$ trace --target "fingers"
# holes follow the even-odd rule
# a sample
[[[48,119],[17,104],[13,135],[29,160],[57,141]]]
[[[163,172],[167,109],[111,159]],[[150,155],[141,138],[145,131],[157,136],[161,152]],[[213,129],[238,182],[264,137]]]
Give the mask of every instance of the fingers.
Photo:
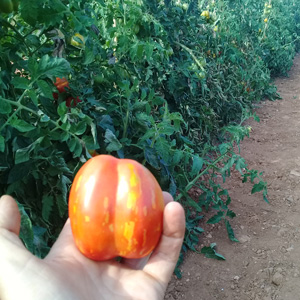
[[[154,278],[167,286],[173,272],[177,263],[185,233],[185,216],[183,208],[179,203],[175,202],[167,203],[164,213],[164,222],[163,233],[160,241],[157,247],[150,258],[147,264],[143,270]]]
[[[20,229],[21,218],[17,203],[16,202],[12,197],[8,196],[5,195],[0,198],[0,228],[6,229],[7,230],[17,235],[19,235]]]
[[[165,206],[169,203],[173,201],[173,197],[167,192],[163,192],[163,194]]]
[[[151,254],[149,254],[149,255],[143,258],[139,259],[122,259],[121,263],[132,269],[139,270],[143,269],[144,267],[147,263]],[[163,192],[163,194],[165,206],[169,203],[173,201],[173,197],[167,192]]]

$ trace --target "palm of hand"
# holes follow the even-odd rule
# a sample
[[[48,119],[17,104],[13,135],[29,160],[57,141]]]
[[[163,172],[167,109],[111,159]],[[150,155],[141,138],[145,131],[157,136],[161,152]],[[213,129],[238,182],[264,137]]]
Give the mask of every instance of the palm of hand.
[[[145,263],[141,260],[125,260],[119,263],[113,260],[102,262],[91,261],[83,256],[77,249],[73,240],[69,220],[66,224],[60,236],[47,257],[43,261],[37,258],[27,251],[18,237],[20,222],[15,202],[10,198],[4,206],[4,201],[0,201],[0,300],[24,299],[55,300],[64,300],[123,299],[163,299],[168,282],[173,271],[178,257],[184,233],[184,214],[182,208],[176,203],[170,203],[165,209],[163,237],[143,270],[135,270]]]

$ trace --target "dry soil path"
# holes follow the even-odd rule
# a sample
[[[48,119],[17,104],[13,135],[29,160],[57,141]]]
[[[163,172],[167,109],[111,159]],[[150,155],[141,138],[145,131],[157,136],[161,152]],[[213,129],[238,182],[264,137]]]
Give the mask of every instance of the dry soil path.
[[[220,261],[204,258],[203,255],[189,252],[181,268],[183,272],[183,278],[179,280],[173,278],[169,285],[165,299],[211,300],[215,299],[246,300],[295,300],[300,299],[300,56],[296,56],[289,78],[278,78],[275,83],[282,98],[274,102],[267,101],[260,104],[257,113],[261,119],[260,123],[248,122],[253,129],[250,137],[242,142],[241,149],[241,155],[245,157],[249,167],[264,171],[264,178],[268,183],[269,198],[270,204],[265,203],[260,194],[250,195],[251,185],[242,183],[237,173],[228,183],[228,188],[232,198],[231,208],[237,213],[237,217],[233,220],[232,224],[240,243],[232,243],[227,238],[224,225],[218,226],[202,224],[206,231],[200,240],[199,249],[213,242],[217,243],[218,251],[226,257],[226,261]]]

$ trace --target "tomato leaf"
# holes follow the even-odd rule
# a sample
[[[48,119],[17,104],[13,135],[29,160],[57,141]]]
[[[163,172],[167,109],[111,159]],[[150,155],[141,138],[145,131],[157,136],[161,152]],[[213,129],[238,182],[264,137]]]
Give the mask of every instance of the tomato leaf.
[[[256,184],[255,183],[252,189],[251,194],[255,194],[254,193],[262,191],[265,187],[265,183],[262,181],[260,182]]]
[[[236,216],[236,215],[232,210],[228,210],[226,214],[226,216],[230,217],[231,218],[237,217]]]
[[[9,123],[12,127],[16,128],[18,131],[23,132],[27,132],[32,130],[36,128],[35,127],[25,121],[18,119],[12,119],[14,120],[10,120]]]
[[[12,110],[11,105],[7,102],[6,102],[4,98],[0,97],[0,114],[5,114],[3,115],[9,114]]]
[[[204,161],[203,158],[202,158],[197,155],[193,155],[193,163],[191,173],[192,176],[197,175],[201,170],[203,166]]]
[[[77,124],[74,134],[75,133],[77,135],[82,135],[86,130],[87,126],[85,122],[86,121],[83,121]]]
[[[205,257],[210,258],[216,259],[219,260],[226,260],[225,257],[218,253],[217,253],[215,249],[216,245],[217,244],[213,243],[208,247],[204,247],[201,249],[201,253],[205,254]]]
[[[224,216],[224,212],[220,211],[217,214],[210,218],[207,222],[209,224],[215,224],[221,221],[221,220]]]
[[[69,140],[68,139],[67,144],[69,148],[70,152],[74,152],[76,145],[76,139],[73,138]]]
[[[32,146],[33,145],[29,145],[28,147],[20,149],[17,150],[15,154],[15,163],[16,165],[27,161],[30,159],[30,150]]]
[[[15,88],[20,89],[28,89],[30,82],[27,78],[23,77],[14,77],[12,81],[12,85],[13,84]]]
[[[74,157],[79,157],[81,155],[83,147],[82,146],[82,145],[78,139],[74,140],[76,141],[75,146],[74,153]]]
[[[105,133],[105,141],[108,145],[106,146],[106,150],[109,152],[117,151],[121,149],[122,147],[122,145],[114,134],[110,129],[107,129]]]
[[[35,91],[33,90],[29,90],[28,93],[28,95],[31,99],[33,103],[37,106],[38,104],[38,99]]]
[[[229,239],[232,241],[237,242],[239,242],[236,238],[234,234],[234,232],[229,221],[227,220],[225,220],[225,223]]]
[[[71,182],[67,176],[61,175],[57,186],[60,191],[60,192],[56,198],[57,205],[59,213],[59,214],[61,217],[65,216],[65,215],[67,211],[67,199],[68,187],[71,183]]]
[[[160,167],[160,165],[157,153],[156,152],[154,149],[148,146],[146,146],[144,150],[144,153],[146,161],[153,167],[158,170]]]
[[[5,148],[5,140],[3,136],[1,134],[0,137],[0,152],[4,152]]]
[[[35,23],[36,23],[39,11],[39,6],[41,6],[41,2],[40,4],[39,1],[33,0],[27,0],[25,1],[20,1],[20,4],[19,9],[21,13],[21,15],[25,22],[26,22],[31,25],[35,25]]]
[[[23,206],[23,205],[18,202],[17,202],[21,216],[21,220],[20,233],[19,235],[26,247],[29,251],[33,252],[33,243],[34,237],[31,220],[30,219]]]
[[[32,168],[31,161],[16,165],[10,169],[7,182],[9,184],[16,182],[25,177],[28,176],[28,175]]]
[[[95,57],[93,49],[87,47],[85,50],[84,57],[83,65],[84,63],[84,65],[88,65],[92,63],[95,59]]]
[[[42,215],[43,219],[47,222],[49,221],[49,219],[52,209],[54,201],[54,199],[52,195],[44,195],[42,198]]]
[[[41,91],[45,97],[50,98],[48,99],[53,99],[53,97],[52,90],[50,86],[47,82],[43,80],[39,80],[37,83],[38,86]]]
[[[66,114],[68,110],[67,105],[66,107],[66,103],[65,101],[61,103],[60,103],[57,109],[57,112],[60,117],[64,117]]]
[[[70,70],[70,65],[66,59],[62,58],[56,58],[58,57],[52,58],[47,55],[44,55],[41,59],[38,65],[37,71],[37,75],[38,77],[42,76],[53,77],[63,77],[67,75]]]

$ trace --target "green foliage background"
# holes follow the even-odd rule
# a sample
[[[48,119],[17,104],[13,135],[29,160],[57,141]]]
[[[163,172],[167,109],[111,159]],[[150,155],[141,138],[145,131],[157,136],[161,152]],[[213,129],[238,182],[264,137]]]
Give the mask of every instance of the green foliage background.
[[[272,83],[272,76],[285,75],[292,65],[294,55],[300,48],[299,39],[300,1],[260,0],[233,1],[229,0],[209,1],[91,0],[82,1],[64,0],[21,0],[18,12],[0,15],[0,194],[11,194],[17,199],[22,213],[22,238],[27,247],[38,256],[43,257],[57,237],[67,217],[68,192],[74,175],[83,163],[91,157],[90,151],[138,160],[153,172],[164,190],[169,191],[186,208],[187,228],[183,251],[190,249],[195,250],[202,228],[198,225],[208,208],[216,209],[216,214],[208,223],[224,222],[231,240],[237,241],[229,221],[236,215],[229,209],[231,200],[227,191],[213,179],[220,174],[225,181],[235,167],[241,174],[241,180],[253,182],[253,192],[261,192],[267,202],[267,186],[258,171],[249,169],[235,146],[249,134],[249,129],[242,124],[250,117],[260,120],[251,112],[254,105],[265,98],[275,100],[279,97]],[[52,95],[57,91],[54,85],[56,77],[67,77],[71,88],[55,100]],[[66,107],[66,95],[83,100],[76,106]],[[202,191],[198,199],[190,197],[189,190],[194,187]],[[77,32],[84,37],[84,43],[74,36]],[[78,45],[71,44],[72,36]]]

